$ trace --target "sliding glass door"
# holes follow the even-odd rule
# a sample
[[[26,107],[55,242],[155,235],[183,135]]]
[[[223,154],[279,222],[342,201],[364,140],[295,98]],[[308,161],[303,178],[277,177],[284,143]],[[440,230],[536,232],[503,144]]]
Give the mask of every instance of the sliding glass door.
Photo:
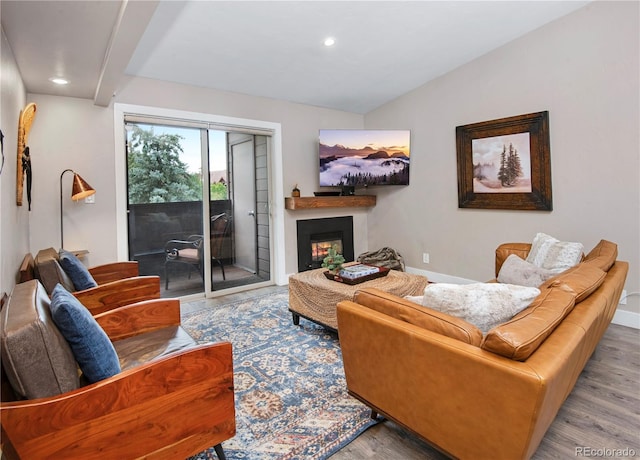
[[[216,291],[270,281],[268,188],[267,171],[268,137],[219,129],[208,126],[182,126],[172,121],[147,123],[131,118],[124,123],[127,133],[127,198],[129,259],[139,261],[141,275],[157,275],[161,277],[163,297],[174,297]]]

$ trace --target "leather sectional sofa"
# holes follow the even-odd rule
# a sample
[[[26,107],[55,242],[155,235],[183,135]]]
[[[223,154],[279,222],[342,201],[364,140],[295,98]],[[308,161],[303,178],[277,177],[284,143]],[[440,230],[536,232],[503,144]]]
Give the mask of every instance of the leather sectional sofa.
[[[349,393],[372,408],[372,416],[379,413],[405,427],[448,455],[463,459],[504,459],[531,458],[611,321],[622,292],[628,269],[628,262],[617,261],[617,246],[603,239],[578,265],[555,276],[540,286],[541,293],[525,310],[484,334],[468,322],[374,289],[365,289],[357,293],[354,300],[338,303],[338,320],[345,371]],[[496,251],[496,276],[508,255],[513,253],[525,259],[532,245],[525,243],[502,244]]]

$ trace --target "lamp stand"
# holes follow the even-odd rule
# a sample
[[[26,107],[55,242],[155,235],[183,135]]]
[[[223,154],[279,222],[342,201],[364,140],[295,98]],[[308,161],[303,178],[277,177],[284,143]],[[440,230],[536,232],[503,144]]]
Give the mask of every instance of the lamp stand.
[[[71,169],[66,169],[61,173],[60,178],[60,228],[61,242],[60,249],[64,248],[63,225],[63,192],[62,190],[63,186],[62,181],[63,177],[66,172],[75,172]]]

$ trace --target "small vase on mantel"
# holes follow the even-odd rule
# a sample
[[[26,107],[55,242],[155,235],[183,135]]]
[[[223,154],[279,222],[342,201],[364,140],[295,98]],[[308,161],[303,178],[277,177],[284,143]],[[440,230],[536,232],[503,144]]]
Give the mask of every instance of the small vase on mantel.
[[[291,195],[293,197],[300,197],[300,191],[297,185],[297,183],[292,190]]]

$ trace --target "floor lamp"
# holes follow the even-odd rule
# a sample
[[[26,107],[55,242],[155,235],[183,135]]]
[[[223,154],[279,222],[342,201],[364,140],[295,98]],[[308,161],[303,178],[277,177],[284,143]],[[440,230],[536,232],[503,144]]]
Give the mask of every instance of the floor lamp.
[[[61,248],[62,250],[64,248],[63,227],[63,200],[62,183],[63,177],[66,172],[71,172],[74,174],[72,187],[71,198],[74,202],[80,200],[96,193],[96,192],[84,179],[71,169],[65,169],[60,176],[60,212]]]

